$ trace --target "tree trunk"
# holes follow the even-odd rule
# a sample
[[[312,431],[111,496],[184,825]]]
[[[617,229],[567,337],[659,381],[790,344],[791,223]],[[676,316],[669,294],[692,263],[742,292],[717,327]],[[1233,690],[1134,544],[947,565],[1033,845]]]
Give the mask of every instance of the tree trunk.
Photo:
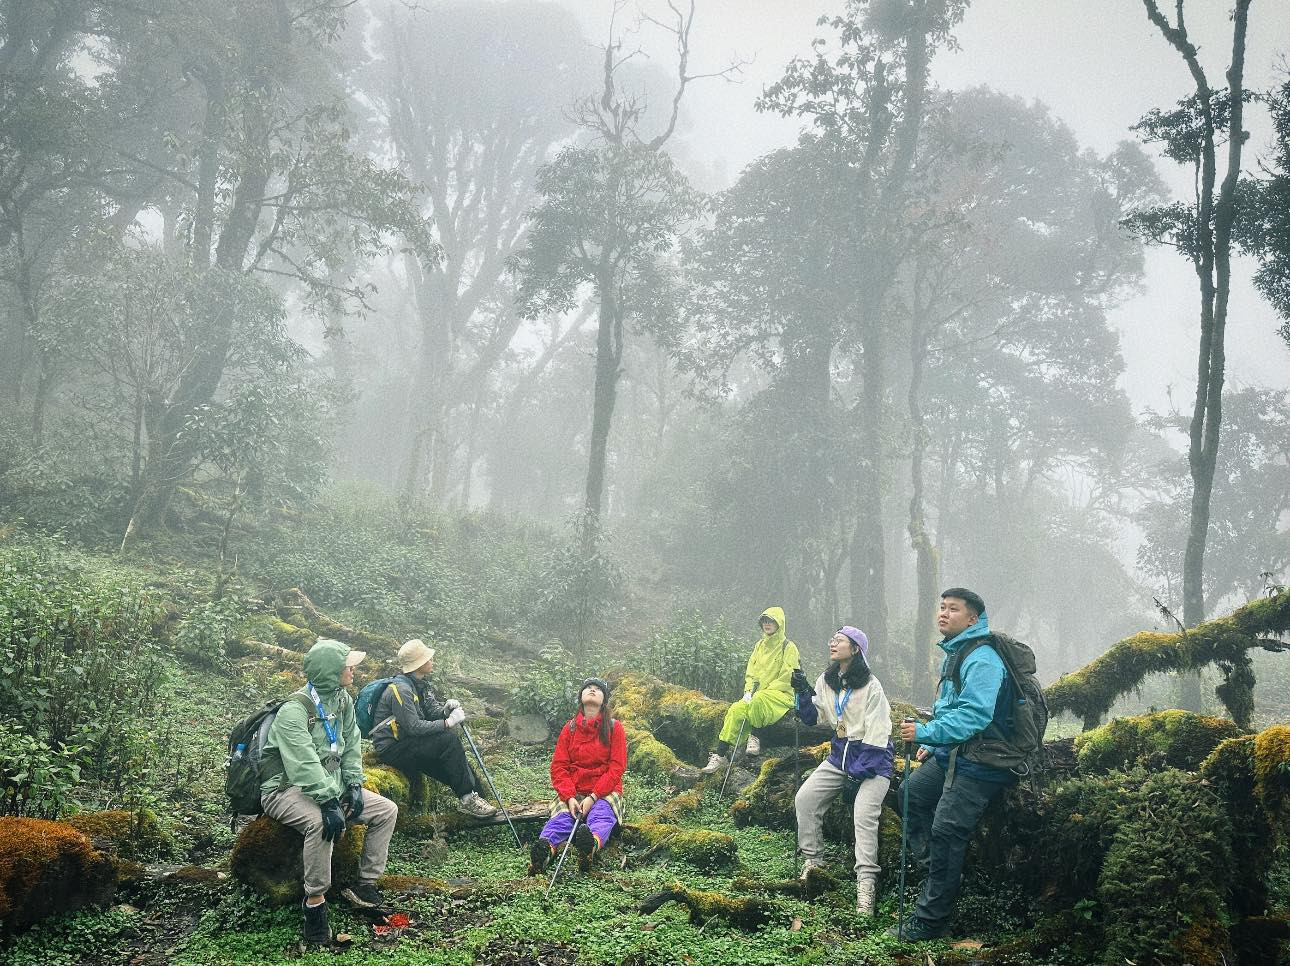
[[[599,312],[592,421],[584,503],[588,526],[598,527],[602,510],[608,444],[617,392],[623,348],[622,324],[612,270],[606,270],[597,281]]]
[[[927,330],[915,320],[911,333],[911,372],[908,393],[908,406],[912,429],[911,479],[908,532],[916,560],[916,587],[911,692],[915,696],[930,693],[933,637],[935,633],[933,602],[936,598],[939,581],[939,559],[925,520],[923,466],[929,435],[924,420],[921,396],[927,348]]]
[[[863,322],[862,351],[863,391],[860,411],[861,433],[865,454],[859,472],[860,490],[857,519],[851,546],[851,595],[854,614],[872,640],[888,641],[883,496],[882,408],[885,386],[883,367],[885,342],[875,305]]]

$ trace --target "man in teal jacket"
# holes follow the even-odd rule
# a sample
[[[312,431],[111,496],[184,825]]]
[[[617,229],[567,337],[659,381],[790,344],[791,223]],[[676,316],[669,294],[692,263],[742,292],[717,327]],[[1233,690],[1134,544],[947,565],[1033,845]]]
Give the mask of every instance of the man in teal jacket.
[[[262,761],[262,803],[265,814],[303,834],[304,936],[307,945],[325,945],[331,938],[325,895],[330,887],[332,848],[349,823],[363,822],[367,827],[359,868],[359,885],[342,893],[353,904],[374,909],[384,904],[376,883],[385,870],[389,843],[394,829],[398,806],[363,786],[361,737],[352,699],[345,687],[353,683],[354,668],[366,655],[336,640],[318,639],[302,661],[308,684],[282,705],[270,727]]]
[[[970,760],[957,752],[964,743],[987,729],[1005,714],[1008,686],[1004,663],[992,646],[976,646],[960,661],[954,656],[971,642],[991,635],[983,598],[969,589],[953,587],[941,595],[938,628],[944,637],[940,646],[945,653],[938,692],[929,722],[902,725],[901,734],[903,741],[917,741],[919,765],[899,794],[908,794],[909,834],[916,854],[928,858],[928,874],[912,915],[903,926],[903,937],[914,942],[948,935],[953,907],[959,891],[964,856],[972,833],[991,800],[1016,777],[1011,771]],[[894,936],[902,928],[898,924],[888,931]]]

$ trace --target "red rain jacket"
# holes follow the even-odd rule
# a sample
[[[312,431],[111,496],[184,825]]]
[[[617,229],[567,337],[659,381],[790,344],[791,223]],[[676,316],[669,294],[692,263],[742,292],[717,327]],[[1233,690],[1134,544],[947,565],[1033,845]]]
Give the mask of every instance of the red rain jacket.
[[[609,748],[602,743],[599,732],[600,716],[587,721],[580,710],[574,719],[561,728],[550,768],[552,785],[561,800],[566,801],[575,795],[593,794],[600,799],[614,792],[623,793],[622,779],[627,763],[625,731],[621,722],[614,720]]]

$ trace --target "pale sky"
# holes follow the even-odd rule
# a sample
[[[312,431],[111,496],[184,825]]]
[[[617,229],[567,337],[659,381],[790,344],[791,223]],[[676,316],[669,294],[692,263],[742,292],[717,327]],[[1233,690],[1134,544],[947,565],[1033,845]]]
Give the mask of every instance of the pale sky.
[[[982,85],[1047,104],[1075,133],[1082,144],[1104,153],[1133,134],[1128,130],[1149,108],[1170,106],[1193,89],[1183,60],[1147,20],[1141,0],[975,0],[956,34],[962,50],[939,54],[932,67],[936,84],[952,89]],[[764,86],[777,80],[789,58],[810,53],[810,41],[829,29],[815,26],[818,17],[841,12],[842,0],[700,0],[691,42],[695,70],[713,69],[736,55],[752,60],[740,85],[706,80],[687,91],[688,125],[680,151],[703,160],[705,188],[728,187],[746,164],[770,150],[793,143],[800,123],[756,113],[752,105]],[[1196,279],[1188,263],[1169,249],[1150,250],[1144,291],[1117,310],[1112,320],[1120,331],[1127,368],[1124,383],[1136,407],[1165,408],[1169,385],[1185,410],[1194,391],[1198,306]],[[1290,350],[1276,333],[1279,320],[1250,284],[1251,263],[1236,263],[1227,342],[1229,384],[1290,387]],[[1290,1],[1252,0],[1245,87],[1268,88],[1284,74],[1283,55],[1290,56]],[[1187,0],[1188,25],[1212,84],[1221,86],[1231,46],[1230,0]],[[588,36],[599,42],[606,34],[613,0],[565,0],[583,18]],[[1266,124],[1256,124],[1245,152],[1248,169],[1265,150],[1271,133]],[[1162,158],[1158,169],[1168,184],[1181,194],[1189,186],[1190,174]],[[673,70],[668,54],[643,33],[641,42],[661,68]]]

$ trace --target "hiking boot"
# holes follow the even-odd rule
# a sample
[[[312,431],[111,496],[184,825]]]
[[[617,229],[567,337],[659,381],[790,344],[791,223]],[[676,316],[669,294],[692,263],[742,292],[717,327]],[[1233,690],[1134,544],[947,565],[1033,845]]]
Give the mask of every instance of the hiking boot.
[[[303,942],[308,947],[317,947],[330,945],[332,934],[329,923],[328,909],[326,901],[314,906],[309,906],[306,900],[303,904],[304,923],[303,928]]]
[[[903,931],[903,940],[909,942],[919,942],[940,939],[950,934],[949,924],[933,924],[920,919],[917,915],[912,915],[905,921]],[[896,925],[889,928],[885,934],[894,937],[899,937],[901,933],[900,927]]]
[[[857,888],[856,911],[860,916],[871,917],[875,914],[876,884],[872,877],[867,876],[857,880]]]
[[[826,863],[823,859],[816,857],[809,857],[805,859],[799,879],[806,880],[812,870],[824,868]]]
[[[460,799],[457,807],[458,811],[468,816],[480,819],[492,818],[497,812],[497,808],[489,804],[476,792],[471,792]]]
[[[370,909],[381,908],[385,905],[385,898],[375,884],[371,882],[365,882],[353,887],[345,888],[341,894],[348,902],[357,907]]]
[[[747,740],[745,750],[747,755],[752,756],[756,756],[760,755],[761,747],[760,739],[755,735],[750,735]]]
[[[708,775],[714,774],[726,767],[729,762],[726,757],[712,752],[707,763],[700,771],[701,774]]]
[[[543,874],[554,854],[554,848],[547,840],[539,838],[532,845],[530,849],[530,863],[528,871],[528,876],[535,876]]]
[[[587,825],[581,823],[574,833],[573,838],[573,844],[578,853],[579,870],[585,873],[591,870],[592,862],[597,846],[596,838]]]

